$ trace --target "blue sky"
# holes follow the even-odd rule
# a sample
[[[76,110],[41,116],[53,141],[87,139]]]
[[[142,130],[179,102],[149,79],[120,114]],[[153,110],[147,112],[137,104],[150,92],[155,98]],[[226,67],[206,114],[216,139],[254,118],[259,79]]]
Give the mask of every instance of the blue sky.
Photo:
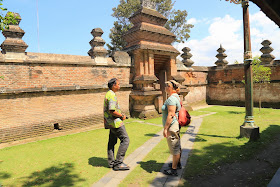
[[[90,33],[93,28],[101,27],[104,32],[102,38],[108,43],[110,42],[109,38],[109,34],[115,20],[112,16],[112,8],[118,6],[119,0],[83,0],[79,1],[69,0],[38,0],[39,20],[39,41],[40,47],[38,47],[36,0],[4,0],[3,5],[10,11],[19,13],[22,18],[20,26],[26,33],[23,39],[29,46],[26,52],[39,52],[39,48],[41,53],[52,53],[78,55],[87,55],[87,52],[90,48],[89,41],[93,38]],[[174,43],[174,46],[179,50],[186,46],[190,47],[193,55],[192,60],[196,63],[193,65],[205,65],[209,66],[213,65],[216,60],[215,56],[221,43],[227,51],[225,52],[228,56],[227,60],[232,63],[236,60],[242,63],[243,47],[242,12],[241,5],[237,5],[221,0],[176,0],[175,5],[175,9],[187,10],[189,22],[194,24],[194,28],[191,31],[189,40],[183,44]],[[256,5],[250,3],[252,46],[253,54],[260,55],[259,49],[262,47],[260,43],[264,39],[268,39],[272,41],[272,47],[278,51],[280,47],[280,43],[279,39],[280,35],[279,28],[262,13]],[[273,54],[279,58],[280,53],[274,52]],[[5,38],[1,35],[1,44]]]

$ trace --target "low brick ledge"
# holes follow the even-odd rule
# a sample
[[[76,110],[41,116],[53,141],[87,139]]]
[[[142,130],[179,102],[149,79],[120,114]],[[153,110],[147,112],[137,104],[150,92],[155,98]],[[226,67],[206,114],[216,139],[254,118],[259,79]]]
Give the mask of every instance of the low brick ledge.
[[[59,132],[65,132],[70,130],[82,128],[92,126],[103,123],[103,115],[92,115],[88,116],[83,116],[74,118],[60,119],[53,119],[48,121],[35,123],[25,124],[19,124],[16,126],[1,128],[0,129],[0,144],[5,143],[36,137],[41,136],[52,134]],[[60,129],[62,130],[55,130],[54,128],[54,124],[59,124]]]
[[[88,90],[99,90],[108,89],[107,83],[103,85],[96,85],[82,86],[76,85],[78,86],[71,86],[53,87],[46,87],[34,88],[16,89],[7,89],[3,87],[1,88],[0,86],[0,95],[5,94],[13,94],[24,93],[43,92],[63,91],[69,91]],[[124,89],[131,88],[134,86],[131,84],[121,84],[121,90]]]

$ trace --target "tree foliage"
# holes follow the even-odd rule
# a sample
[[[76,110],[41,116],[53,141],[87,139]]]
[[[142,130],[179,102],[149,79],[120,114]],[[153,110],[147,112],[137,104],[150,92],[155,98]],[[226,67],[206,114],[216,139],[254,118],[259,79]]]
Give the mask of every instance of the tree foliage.
[[[111,51],[122,50],[126,44],[122,36],[126,32],[133,26],[129,21],[129,17],[140,8],[140,0],[120,0],[119,6],[112,8],[113,12],[112,16],[118,20],[114,22],[114,27],[112,28],[109,36],[111,40],[111,44],[107,44],[108,49]],[[171,0],[152,0],[156,2],[156,10],[163,15],[168,19],[167,24],[166,22],[165,27],[176,35],[176,42],[182,42],[186,41],[189,37],[190,29],[194,26],[187,23],[187,15],[188,15],[186,10],[180,11],[182,10],[176,10],[173,8],[174,4]]]
[[[261,64],[260,58],[261,57],[257,56],[255,57],[254,58],[252,64],[253,80],[254,83],[269,83],[270,79],[271,72],[271,68],[267,67],[265,67],[262,65]]]
[[[8,12],[5,17],[4,12],[8,11],[7,10],[7,9],[2,7],[3,5],[3,0],[0,0],[0,12],[1,10],[0,17],[0,30],[3,31],[4,29],[8,29],[8,25],[11,24],[16,24],[17,22],[17,17],[12,12]]]
[[[261,105],[262,93],[263,85],[267,83],[270,83],[271,68],[261,65],[260,57],[258,56],[257,56],[253,58],[252,64],[253,82],[258,84],[259,86],[259,110],[261,109]],[[242,82],[245,83],[244,79]]]

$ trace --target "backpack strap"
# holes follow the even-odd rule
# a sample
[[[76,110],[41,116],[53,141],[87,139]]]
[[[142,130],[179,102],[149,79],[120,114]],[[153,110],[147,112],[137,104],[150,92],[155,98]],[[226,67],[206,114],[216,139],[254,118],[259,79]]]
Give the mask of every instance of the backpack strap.
[[[182,108],[182,103],[179,97],[175,96],[178,100]],[[175,115],[175,116],[178,122],[179,122],[179,120],[176,114]],[[175,113],[178,113],[178,117],[179,115],[179,111]]]

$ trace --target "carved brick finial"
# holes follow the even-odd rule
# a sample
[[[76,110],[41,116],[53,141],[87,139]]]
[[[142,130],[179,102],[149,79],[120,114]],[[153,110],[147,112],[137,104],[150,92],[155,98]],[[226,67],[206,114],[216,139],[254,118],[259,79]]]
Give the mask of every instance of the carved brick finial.
[[[221,44],[220,47],[217,51],[219,53],[215,56],[219,59],[214,63],[218,66],[226,66],[228,63],[228,61],[224,59],[228,56],[224,53],[226,51],[222,46]]]
[[[144,7],[152,9],[156,9],[156,2],[152,0],[141,0],[141,6]]]
[[[89,42],[91,46],[91,48],[88,52],[89,56],[91,56],[97,63],[102,61],[103,63],[108,52],[107,51],[104,47],[105,43],[105,42],[101,37],[104,32],[103,31],[101,28],[96,28],[92,30],[91,33],[92,34],[94,38]]]
[[[8,29],[4,29],[3,34],[6,39],[5,40],[1,45],[2,53],[6,54],[10,52],[19,53],[24,53],[28,46],[22,39],[25,33],[19,26],[21,19],[20,15],[17,13],[13,13],[15,18],[16,18],[17,22],[16,24],[9,24],[8,27],[9,27]],[[7,17],[11,12],[8,12],[6,16]]]
[[[183,59],[182,61],[186,67],[190,67],[195,63],[190,59],[193,55],[189,52],[192,50],[188,47],[185,47],[182,49],[183,53],[181,56]]]
[[[262,64],[272,64],[275,58],[275,56],[271,54],[270,53],[274,50],[271,46],[270,48],[271,43],[272,42],[268,40],[264,40],[261,44],[264,46],[259,50],[264,54],[262,54],[260,59]]]

